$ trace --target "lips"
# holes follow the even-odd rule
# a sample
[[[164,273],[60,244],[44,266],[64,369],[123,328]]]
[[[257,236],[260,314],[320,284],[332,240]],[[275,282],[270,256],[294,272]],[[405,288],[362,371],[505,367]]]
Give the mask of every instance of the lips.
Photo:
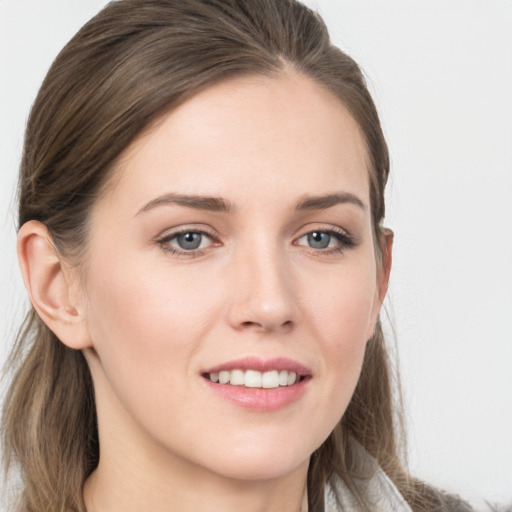
[[[209,388],[221,397],[245,408],[263,411],[272,411],[288,405],[298,400],[306,391],[308,381],[312,378],[312,373],[308,368],[293,360],[285,358],[276,358],[267,360],[251,357],[231,361],[208,369],[202,375]]]

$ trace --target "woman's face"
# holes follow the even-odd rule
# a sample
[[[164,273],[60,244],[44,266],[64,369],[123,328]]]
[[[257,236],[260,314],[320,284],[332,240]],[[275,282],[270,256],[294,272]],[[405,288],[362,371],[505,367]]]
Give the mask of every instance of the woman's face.
[[[376,264],[371,222],[368,171],[364,141],[356,123],[335,97],[312,81],[295,73],[276,78],[257,77],[236,79],[205,90],[175,110],[129,148],[120,161],[111,187],[98,201],[92,213],[83,301],[90,346],[86,353],[95,384],[101,436],[110,436],[108,443],[128,446],[133,458],[142,445],[145,458],[178,468],[246,479],[279,477],[307,465],[310,454],[325,440],[346,409],[359,376],[366,342],[372,334],[385,284]]]

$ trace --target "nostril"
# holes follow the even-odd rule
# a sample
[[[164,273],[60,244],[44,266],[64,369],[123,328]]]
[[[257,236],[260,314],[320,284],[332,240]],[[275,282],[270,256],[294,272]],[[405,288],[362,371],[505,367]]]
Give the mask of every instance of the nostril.
[[[256,322],[249,321],[245,321],[241,323],[242,328],[243,327],[247,327],[246,328],[255,326],[257,327],[261,327],[261,324],[260,324]]]
[[[269,332],[278,330],[281,331],[288,331],[292,329],[294,322],[290,320],[281,323],[265,322],[245,321],[240,324],[241,329],[255,329]]]

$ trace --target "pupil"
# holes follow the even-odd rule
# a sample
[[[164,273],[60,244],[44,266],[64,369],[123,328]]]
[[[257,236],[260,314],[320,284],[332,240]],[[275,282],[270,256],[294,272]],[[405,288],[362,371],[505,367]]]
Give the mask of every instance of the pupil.
[[[308,235],[308,243],[310,247],[320,249],[327,248],[329,245],[331,237],[329,234],[322,232],[313,232]]]
[[[196,249],[200,246],[202,237],[200,233],[186,233],[178,236],[177,239],[178,245],[183,249],[188,250],[192,250]]]

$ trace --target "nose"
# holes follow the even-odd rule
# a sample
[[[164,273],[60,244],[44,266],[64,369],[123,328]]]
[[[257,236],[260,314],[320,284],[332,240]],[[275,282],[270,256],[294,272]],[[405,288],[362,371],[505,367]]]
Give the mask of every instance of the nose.
[[[280,333],[292,331],[297,322],[299,313],[296,300],[295,285],[291,268],[284,255],[279,254],[277,250],[261,250],[239,258],[232,267],[232,299],[229,306],[228,319],[231,326],[237,330],[251,330],[263,333]]]

